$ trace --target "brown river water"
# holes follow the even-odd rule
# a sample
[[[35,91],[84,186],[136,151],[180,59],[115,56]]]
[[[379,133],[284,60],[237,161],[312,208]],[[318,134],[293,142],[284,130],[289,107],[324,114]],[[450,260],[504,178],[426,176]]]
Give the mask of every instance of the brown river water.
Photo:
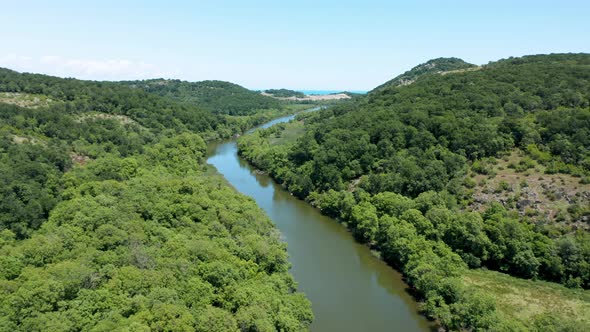
[[[399,273],[374,256],[367,247],[357,243],[346,229],[335,220],[325,216],[308,204],[292,196],[265,174],[259,174],[254,168],[238,157],[235,140],[210,143],[208,162],[216,168],[234,188],[253,199],[269,216],[279,229],[288,246],[288,251],[292,265],[291,272],[298,283],[299,288],[311,301],[315,319],[311,327],[313,332],[384,331],[428,331],[433,329],[432,324],[419,314],[417,304],[407,292],[407,287]],[[267,127],[277,123],[290,121],[294,116],[287,116],[272,121],[260,127]]]

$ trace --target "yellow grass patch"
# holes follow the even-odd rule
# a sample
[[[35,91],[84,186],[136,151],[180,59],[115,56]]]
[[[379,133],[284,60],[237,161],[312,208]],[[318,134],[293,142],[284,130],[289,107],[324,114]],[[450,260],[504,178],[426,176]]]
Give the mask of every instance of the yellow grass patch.
[[[486,270],[470,270],[462,277],[465,284],[481,289],[495,298],[498,309],[503,316],[520,321],[527,326],[535,316],[550,314],[568,320],[580,322],[590,330],[590,290],[570,289],[558,284],[549,282],[528,280],[517,278],[498,272]]]

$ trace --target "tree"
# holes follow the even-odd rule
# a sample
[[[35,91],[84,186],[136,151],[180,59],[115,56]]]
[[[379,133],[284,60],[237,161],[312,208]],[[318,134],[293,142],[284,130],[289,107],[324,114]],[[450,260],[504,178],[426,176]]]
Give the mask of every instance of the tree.
[[[352,208],[351,217],[351,223],[355,230],[355,234],[361,242],[373,243],[375,240],[379,230],[379,220],[375,206],[368,202],[362,202]]]

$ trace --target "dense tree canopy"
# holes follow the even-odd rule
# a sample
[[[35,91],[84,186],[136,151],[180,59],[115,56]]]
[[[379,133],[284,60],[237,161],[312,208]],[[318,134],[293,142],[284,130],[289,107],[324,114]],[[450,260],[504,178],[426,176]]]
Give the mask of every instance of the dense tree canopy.
[[[427,313],[452,329],[489,328],[493,324],[506,324],[493,318],[493,302],[459,286],[455,278],[465,268],[485,267],[523,278],[539,278],[575,287],[590,288],[590,234],[582,228],[555,228],[550,221],[532,222],[531,218],[509,211],[503,202],[489,202],[481,211],[469,211],[468,172],[484,172],[483,161],[517,149],[524,152],[529,159],[545,166],[547,173],[568,173],[584,183],[590,174],[590,54],[555,54],[506,59],[480,67],[469,65],[457,59],[435,59],[379,87],[363,98],[299,118],[305,122],[303,134],[295,141],[280,145],[269,144],[274,137],[280,137],[285,126],[272,127],[241,138],[238,151],[250,162],[266,171],[295,195],[309,201],[327,214],[345,222],[358,240],[378,250],[386,261],[400,269],[423,299]],[[581,224],[590,222],[590,209],[572,204],[568,209]]]
[[[307,134],[287,151],[288,168],[298,176],[292,177],[309,184],[297,193],[303,197],[313,190],[340,189],[343,183],[368,174],[362,188],[370,192],[392,191],[413,197],[425,191],[455,190],[455,181],[465,174],[467,162],[490,156],[518,147],[524,150],[548,152],[546,163],[559,171],[568,172],[578,176],[586,176],[590,171],[588,159],[590,148],[589,124],[590,72],[587,68],[590,57],[586,55],[549,56],[546,62],[536,61],[536,57],[524,58],[521,62],[501,61],[474,71],[446,75],[434,74],[424,75],[414,83],[406,86],[386,85],[357,102],[339,106],[306,119]],[[563,61],[548,61],[556,57]],[[533,158],[544,158],[541,153]]]
[[[412,83],[421,76],[432,73],[439,73],[471,69],[475,68],[476,66],[457,58],[436,58],[419,65],[404,73],[377,87],[372,91],[376,91],[387,86],[394,86],[407,85]]]
[[[4,92],[15,95],[15,99],[24,98],[28,95],[45,98],[48,108],[55,113],[66,113],[74,117],[69,121],[75,121],[81,117],[116,118],[122,121],[136,123],[155,132],[170,130],[178,132],[188,130],[201,133],[205,138],[229,137],[286,112],[291,112],[292,106],[283,105],[277,100],[228,82],[208,81],[193,83],[189,82],[156,80],[125,82],[102,82],[67,79],[37,74],[19,73],[11,70],[0,68],[0,93]],[[47,130],[60,131],[62,123],[48,127]],[[166,92],[166,87],[180,89],[178,93]],[[168,85],[157,84],[168,81]]]
[[[271,221],[253,201],[231,189],[220,176],[212,175],[205,163],[206,145],[201,136],[226,137],[264,118],[258,114],[236,120],[153,94],[114,83],[80,81],[0,70],[0,90],[18,101],[33,94],[51,101],[42,105],[12,105],[0,102],[0,331],[305,331],[313,318],[309,302],[302,293],[296,292],[296,283],[288,272],[289,265],[285,245]]]
[[[121,82],[122,84],[162,96],[169,97],[176,100],[196,105],[215,114],[244,115],[250,115],[262,109],[280,108],[281,105],[279,101],[271,97],[262,95],[257,92],[249,90],[236,84],[220,81],[211,81],[191,82],[176,80],[155,79],[151,80]]]
[[[286,98],[290,97],[303,98],[305,97],[305,94],[302,92],[286,89],[268,89],[264,91],[264,92],[271,95],[275,97]]]

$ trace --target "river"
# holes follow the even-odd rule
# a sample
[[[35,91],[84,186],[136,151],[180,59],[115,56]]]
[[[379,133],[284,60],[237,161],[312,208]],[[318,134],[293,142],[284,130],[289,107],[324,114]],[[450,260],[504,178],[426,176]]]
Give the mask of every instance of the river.
[[[350,233],[336,221],[323,215],[316,209],[304,202],[292,196],[265,174],[261,174],[239,157],[235,140],[210,143],[208,163],[214,166],[237,191],[253,198],[277,226],[288,245],[288,251],[292,265],[291,271],[298,283],[299,290],[305,293],[311,301],[315,319],[311,327],[313,332],[382,331],[429,331],[432,326],[424,317],[418,314],[417,304],[406,292],[407,285],[403,282],[400,274],[372,255],[368,248],[355,242]],[[259,127],[267,127],[277,123],[290,121],[294,116],[286,116],[269,122]]]

